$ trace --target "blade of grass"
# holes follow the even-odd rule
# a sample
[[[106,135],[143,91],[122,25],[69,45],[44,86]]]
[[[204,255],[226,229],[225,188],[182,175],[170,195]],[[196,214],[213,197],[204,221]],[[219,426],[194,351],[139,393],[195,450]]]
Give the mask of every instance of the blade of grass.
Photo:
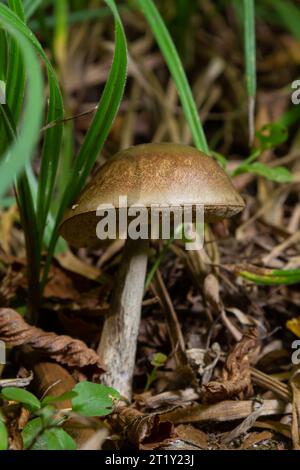
[[[98,8],[95,8],[69,12],[68,19],[68,25],[71,25],[79,23],[91,21],[95,21],[106,18],[110,17],[111,13],[110,9],[107,7],[102,7]],[[47,28],[55,28],[56,24],[55,16],[51,15],[47,15],[44,19],[44,23]],[[40,24],[38,20],[32,19],[30,22],[30,28],[35,31],[40,29]],[[123,11],[129,8],[125,5],[120,5],[118,10]]]
[[[36,210],[36,205],[38,189],[38,184],[35,176],[31,167],[28,167],[26,173],[32,196],[35,206]],[[52,214],[49,212],[45,229],[44,238],[44,245],[46,248],[49,246],[52,235],[55,225],[55,220]],[[64,239],[60,237],[56,246],[55,253],[62,253],[67,251],[68,246]],[[63,180],[62,183],[63,185]]]
[[[25,72],[21,52],[18,44],[12,37],[9,42],[8,70],[7,87],[7,101],[15,122],[18,123],[19,118],[23,102],[25,90]],[[24,11],[22,2],[19,0],[9,0],[8,3],[9,8],[16,13],[19,18],[24,22]]]
[[[25,237],[27,263],[26,263],[28,282],[28,299],[29,313],[28,317],[31,322],[36,323],[40,301],[39,288],[39,282],[41,255],[41,243],[35,209],[35,202],[34,193],[30,184],[28,173],[31,168],[27,166],[26,170],[21,172],[15,183],[15,193]],[[12,140],[17,138],[16,124],[18,120],[23,104],[25,85],[25,71],[23,65],[21,50],[17,42],[13,38],[10,42],[10,47],[8,77],[8,87],[9,95],[12,98],[7,107],[7,116],[10,120],[9,137]],[[8,5],[23,23],[25,18],[22,0],[8,0]]]
[[[260,268],[252,266],[254,267],[248,267],[244,269],[236,267],[236,273],[240,276],[247,280],[259,285],[268,285],[272,286],[281,285],[291,285],[295,284],[300,283],[300,269],[283,270],[279,270]]]
[[[42,58],[46,66],[49,84],[49,99],[47,123],[57,121],[59,125],[47,129],[45,136],[41,161],[42,159],[39,182],[38,201],[38,219],[41,238],[44,232],[45,226],[53,192],[54,184],[58,165],[60,144],[61,146],[62,134],[63,103],[59,85],[53,68],[46,54],[37,39],[26,25],[15,13],[0,3],[0,15],[16,27],[18,31],[24,35],[31,43]],[[26,120],[27,127],[30,127],[30,120]],[[20,167],[22,167],[21,158]],[[41,98],[41,103],[44,101]],[[23,166],[26,166],[26,161]]]
[[[6,94],[7,74],[7,39],[6,32],[0,28],[0,104],[6,104],[7,100]],[[0,139],[0,156],[3,154],[6,148],[6,143],[5,139]],[[0,119],[0,136],[5,130],[3,124]]]
[[[27,20],[32,16],[41,5],[47,3],[49,4],[51,2],[45,2],[45,0],[24,0],[24,7],[25,15]]]
[[[246,76],[248,99],[248,108],[249,130],[249,139],[250,147],[253,143],[255,134],[255,106],[257,82],[256,79],[256,43],[255,20],[255,5],[254,0],[243,0],[244,14],[244,36],[245,48],[246,70]]]
[[[0,3],[0,27],[8,32],[16,40],[19,45],[23,55],[24,65],[28,73],[28,96],[23,118],[22,125],[18,139],[16,139],[3,157],[0,166],[0,196],[2,196],[11,185],[16,176],[22,171],[32,156],[38,140],[43,108],[43,82],[39,62],[34,51],[22,29],[18,27],[15,21],[16,16],[4,5]]]
[[[300,27],[299,29],[300,21],[300,7],[288,0],[267,0],[267,3],[271,9],[275,10],[281,23],[285,26],[287,30],[291,32],[298,41],[300,41]]]
[[[98,108],[91,125],[87,133],[72,171],[69,177],[56,219],[56,224],[48,251],[48,254],[42,282],[42,290],[44,287],[47,279],[48,273],[58,237],[58,228],[64,213],[66,209],[76,197],[84,185],[90,172],[94,165],[108,135],[120,105],[123,95],[126,80],[127,70],[127,51],[126,38],[121,20],[117,9],[114,0],[105,0],[113,14],[115,22],[115,48],[113,61],[107,82],[104,89]]]
[[[206,153],[209,153],[209,149],[196,105],[182,64],[172,39],[159,12],[154,4],[152,0],[135,0],[138,6],[145,16],[150,26],[158,44],[163,54],[177,88],[181,101],[193,138],[196,147]]]
[[[27,263],[28,291],[29,307],[29,319],[32,323],[36,323],[40,297],[39,293],[40,251],[40,244],[35,209],[31,189],[29,185],[29,181],[25,171],[19,177],[15,184],[15,191],[17,203],[19,208],[22,226],[24,231],[26,251]],[[14,141],[18,138],[15,123],[12,115],[7,104],[0,106],[0,116],[4,119],[8,142]]]
[[[62,72],[65,64],[66,64],[66,51],[68,36],[68,5],[67,0],[55,0],[54,6],[56,22],[55,26],[54,35],[53,47],[55,58]]]

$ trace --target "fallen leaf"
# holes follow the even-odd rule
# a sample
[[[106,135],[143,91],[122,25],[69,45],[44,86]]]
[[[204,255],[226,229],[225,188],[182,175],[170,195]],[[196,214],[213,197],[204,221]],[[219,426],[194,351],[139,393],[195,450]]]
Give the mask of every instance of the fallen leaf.
[[[208,402],[219,401],[230,398],[237,398],[242,399],[251,395],[252,391],[251,372],[249,356],[254,350],[257,344],[256,334],[252,330],[249,334],[244,336],[241,341],[236,344],[233,349],[228,355],[221,375],[221,379],[217,381],[212,381],[202,387],[203,391],[203,401]]]
[[[122,406],[118,406],[115,413],[112,418],[113,425],[116,430],[124,433],[124,438],[137,448],[139,449],[143,449],[143,444],[159,443],[173,436],[174,429],[172,423],[167,420],[161,420],[159,414],[144,414],[137,410],[129,407]]]
[[[98,376],[103,372],[103,368],[101,364],[98,356],[94,350],[88,348],[82,341],[74,339],[68,336],[59,336],[54,333],[46,332],[39,328],[37,328],[26,323],[22,316],[12,309],[0,309],[0,340],[4,341],[9,347],[22,346],[28,346],[35,350],[44,353],[50,358],[61,364],[74,368],[93,368],[94,376]]]
[[[207,434],[191,425],[181,425],[177,427],[176,426],[175,432],[179,439],[183,441],[188,444],[191,444],[201,449],[207,449],[208,447],[208,438]]]
[[[83,261],[74,255],[71,251],[67,251],[67,252],[56,255],[56,259],[63,268],[74,273],[78,274],[91,280],[95,281],[99,279],[101,275],[101,271],[95,267]]]
[[[280,434],[288,438],[288,439],[292,439],[291,432],[291,426],[280,422],[272,421],[257,421],[254,426],[256,428],[265,429],[269,429],[273,431],[278,434]]]
[[[293,398],[292,407],[293,408],[292,415],[292,423],[291,428],[292,438],[294,450],[300,450],[300,371],[298,370],[294,375],[291,381],[291,386],[293,394]]]
[[[161,419],[165,419],[170,421],[175,424],[210,422],[226,422],[245,418],[250,415],[253,410],[253,401],[251,400],[230,401],[226,400],[219,403],[209,405],[201,404],[192,404],[176,408],[171,411],[160,414]],[[264,400],[261,411],[261,416],[285,415],[292,413],[292,405],[279,400]]]
[[[224,444],[228,444],[247,432],[252,428],[257,420],[261,415],[263,412],[263,403],[260,403],[253,401],[253,410],[238,426],[229,433],[227,434],[223,440]]]
[[[248,436],[244,441],[240,448],[242,450],[246,450],[251,448],[263,441],[272,439],[273,435],[273,433],[269,431],[264,431],[260,433],[253,433]]]

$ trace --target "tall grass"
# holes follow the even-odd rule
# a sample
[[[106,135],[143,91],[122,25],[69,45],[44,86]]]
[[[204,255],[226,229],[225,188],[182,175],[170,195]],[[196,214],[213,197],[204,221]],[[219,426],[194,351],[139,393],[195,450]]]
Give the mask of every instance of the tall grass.
[[[173,41],[156,6],[152,0],[135,0],[138,6],[145,16],[150,26],[158,44],[164,57],[177,88],[178,93],[180,97],[184,112],[192,134],[195,146],[200,150],[206,153],[209,153],[209,149],[197,107],[181,61]]]
[[[246,77],[248,97],[248,109],[249,131],[249,139],[250,145],[253,143],[255,134],[255,105],[257,84],[256,73],[256,43],[255,20],[255,4],[254,0],[243,0],[244,18],[244,36],[245,50],[246,72]]]
[[[1,44],[1,55],[8,57],[8,63],[1,64],[1,77],[7,85],[7,104],[0,106],[0,118],[5,130],[6,151],[1,160],[0,169],[0,196],[4,195],[14,182],[19,207],[26,240],[27,261],[29,282],[29,301],[32,321],[35,321],[37,313],[58,239],[58,228],[64,212],[83,187],[109,133],[123,96],[127,70],[127,50],[126,39],[121,20],[114,0],[104,0],[113,15],[115,24],[115,48],[112,66],[96,113],[73,165],[65,182],[57,213],[52,213],[52,199],[55,191],[62,144],[64,110],[61,88],[53,68],[39,42],[27,25],[26,20],[42,2],[24,2],[20,0],[8,0],[8,7],[0,3],[0,26],[7,34]],[[46,66],[49,90],[48,108],[46,122],[41,122],[44,105],[42,76],[38,56],[40,56]],[[40,159],[40,170],[37,181],[31,169],[30,161],[36,153],[42,125],[46,125]],[[46,261],[41,278],[41,254],[46,243],[48,248]],[[55,125],[46,126],[54,121]],[[21,109],[23,114],[19,120]]]

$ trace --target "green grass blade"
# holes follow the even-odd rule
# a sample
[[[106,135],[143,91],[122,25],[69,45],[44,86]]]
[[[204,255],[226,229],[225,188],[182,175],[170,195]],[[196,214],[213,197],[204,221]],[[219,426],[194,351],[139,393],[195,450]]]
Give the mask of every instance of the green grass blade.
[[[253,143],[255,135],[255,105],[257,84],[256,73],[256,43],[255,20],[255,5],[254,0],[243,0],[244,12],[244,33],[245,49],[246,71],[246,76],[248,99],[249,136],[250,145]]]
[[[35,322],[40,298],[39,294],[40,290],[39,285],[40,259],[41,252],[40,247],[38,228],[33,198],[31,189],[29,185],[29,181],[26,172],[22,172],[15,184],[15,191],[23,229],[24,231],[27,261],[28,295],[31,321]],[[13,117],[7,105],[0,106],[0,115],[4,120],[8,143],[18,138],[16,127]]]
[[[275,270],[255,267],[253,266],[243,270],[242,268],[235,270],[237,274],[247,280],[259,285],[267,285],[271,286],[284,285],[292,285],[300,283],[300,269],[282,270]]]
[[[24,8],[27,21],[35,12],[44,2],[43,0],[24,0]]]
[[[14,118],[14,122],[18,123],[19,118],[23,102],[25,90],[25,72],[22,58],[22,54],[18,44],[12,37],[9,42],[8,68],[7,87],[7,102],[12,114]],[[20,0],[9,0],[8,5],[12,11],[14,11],[19,18],[24,22],[24,15],[23,2]]]
[[[111,16],[111,11],[108,7],[104,7],[87,9],[82,10],[69,12],[68,19],[68,25],[71,25],[84,22],[102,20],[107,18]],[[54,15],[48,15],[44,19],[45,26],[50,29],[51,28],[55,28],[56,24],[56,19]],[[37,20],[33,19],[30,22],[30,28],[35,31],[40,29],[40,24]],[[125,5],[120,5],[118,9],[123,11],[129,8]]]
[[[48,129],[45,134],[43,150],[41,160],[42,160],[39,180],[38,203],[38,217],[41,236],[45,227],[48,212],[53,192],[54,185],[59,159],[59,153],[62,137],[62,129],[63,125],[61,121],[64,115],[63,110],[63,103],[59,85],[53,68],[51,64],[39,42],[24,22],[21,21],[16,14],[2,5],[0,5],[4,10],[5,15],[10,22],[14,24],[17,29],[22,32],[35,48],[42,58],[45,63],[47,71],[49,84],[49,99],[47,123],[55,121],[59,121],[57,125]]]
[[[56,224],[48,252],[45,271],[44,270],[43,287],[45,284],[58,237],[58,228],[64,213],[66,209],[76,197],[84,185],[90,172],[94,165],[98,156],[101,151],[112,125],[119,108],[123,95],[126,81],[127,71],[127,49],[126,38],[121,20],[117,9],[114,0],[105,0],[113,14],[115,22],[115,48],[113,61],[107,82],[105,87],[96,113],[82,145],[65,190],[56,219]]]
[[[138,6],[145,16],[150,26],[158,44],[164,56],[177,88],[185,114],[188,123],[192,134],[195,145],[198,149],[206,153],[209,153],[208,145],[195,102],[182,64],[172,39],[157,9],[152,0],[135,0]]]
[[[300,41],[300,7],[288,0],[268,0],[267,2],[272,9],[275,10],[281,23],[285,26],[287,30],[291,32],[298,41]]]
[[[61,121],[64,115],[62,98],[58,82],[55,76],[51,72],[48,76],[50,90],[48,110],[47,123],[58,121],[57,125],[48,129],[45,134],[43,149],[41,160],[41,167],[39,177],[38,192],[37,211],[40,228],[41,237],[44,231],[53,195],[54,187],[59,161],[61,142],[62,144],[63,125]]]
[[[40,300],[40,289],[39,282],[40,274],[41,246],[37,219],[35,209],[35,205],[34,194],[31,187],[28,175],[28,170],[32,168],[27,166],[27,170],[23,171],[17,179],[15,185],[15,192],[25,237],[27,263],[28,293],[29,319],[34,323],[36,323]],[[12,99],[8,103],[7,110],[10,110],[6,117],[11,118],[9,132],[9,138],[13,139],[17,139],[17,132],[16,127],[23,104],[26,78],[20,47],[16,41],[12,39],[10,43],[8,78],[8,96]],[[9,0],[7,4],[23,23],[25,18],[22,0]]]
[[[0,27],[8,32],[18,43],[23,56],[24,65],[28,71],[28,91],[27,102],[24,113],[22,122],[22,126],[18,137],[4,156],[0,164],[0,196],[2,196],[11,185],[14,180],[31,159],[38,140],[41,123],[43,107],[43,81],[39,63],[35,53],[30,43],[15,19],[19,20],[16,15],[12,12],[4,5],[0,3]]]

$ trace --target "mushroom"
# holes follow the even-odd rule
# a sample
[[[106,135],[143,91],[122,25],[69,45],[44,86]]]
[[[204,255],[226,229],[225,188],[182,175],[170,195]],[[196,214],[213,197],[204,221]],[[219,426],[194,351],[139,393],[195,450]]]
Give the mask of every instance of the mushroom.
[[[122,207],[120,203],[120,196],[126,196],[128,207],[147,207],[166,205],[180,209],[185,205],[201,205],[204,209],[205,222],[209,222],[233,216],[244,208],[244,202],[223,170],[214,159],[191,147],[179,144],[166,143],[139,145],[119,152],[102,167],[83,191],[75,204],[66,214],[60,228],[61,235],[74,247],[94,247],[101,243],[97,236],[97,211],[98,207],[116,208],[118,221],[122,216]],[[124,397],[131,398],[132,379],[134,370],[137,339],[139,328],[148,256],[149,239],[132,239],[127,237],[122,259],[113,290],[110,309],[105,321],[98,350],[99,355],[106,370],[102,382],[117,389]]]

